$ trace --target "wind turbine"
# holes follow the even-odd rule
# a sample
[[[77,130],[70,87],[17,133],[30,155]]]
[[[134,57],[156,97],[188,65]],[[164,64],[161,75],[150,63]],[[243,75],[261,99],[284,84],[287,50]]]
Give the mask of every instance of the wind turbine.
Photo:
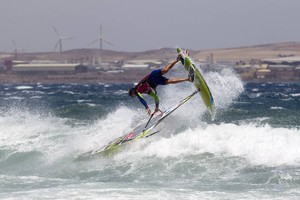
[[[12,39],[12,42],[14,46],[14,50],[13,51],[15,55],[15,60],[17,60],[18,56],[18,51],[24,51],[24,49],[20,48],[18,48],[14,39]]]
[[[61,36],[55,27],[53,25],[53,28],[58,37],[58,40],[54,48],[54,52],[56,50],[59,45],[59,51],[62,59],[62,49],[63,43],[62,45],[63,40],[67,40],[74,39],[73,37],[69,37]]]
[[[101,68],[102,62],[102,58],[103,42],[104,42],[112,46],[113,46],[113,44],[105,39],[104,38],[102,32],[102,24],[100,24],[100,36],[95,40],[90,43],[89,46],[99,41],[99,45],[100,49],[99,54],[99,61],[98,63]]]

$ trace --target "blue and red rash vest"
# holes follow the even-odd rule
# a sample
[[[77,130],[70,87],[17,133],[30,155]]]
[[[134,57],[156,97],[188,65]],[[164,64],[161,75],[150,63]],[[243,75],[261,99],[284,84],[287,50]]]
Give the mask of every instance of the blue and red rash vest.
[[[137,86],[137,92],[142,94],[143,93],[149,94],[152,90],[152,89],[147,81],[149,77],[149,75],[148,75],[142,79],[137,85],[136,88]]]
[[[149,75],[145,77],[138,83],[136,87],[137,87],[137,91],[142,94],[142,93],[146,93],[148,94],[152,91],[156,89],[157,85],[165,85],[168,79],[162,75],[162,70],[160,69],[156,69],[158,70],[153,70]]]

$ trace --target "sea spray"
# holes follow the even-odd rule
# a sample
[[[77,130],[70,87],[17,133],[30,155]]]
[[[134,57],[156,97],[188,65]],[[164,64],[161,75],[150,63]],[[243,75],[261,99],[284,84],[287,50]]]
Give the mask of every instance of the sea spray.
[[[157,135],[147,141],[149,145],[145,145],[144,142],[132,147],[126,154],[126,156],[139,157],[158,157],[163,158],[207,154],[205,153],[228,157],[238,157],[243,158],[252,165],[275,166],[287,165],[294,166],[300,166],[300,151],[298,151],[298,145],[300,141],[300,131],[296,129],[277,128],[273,128],[267,125],[263,126],[259,126],[252,124],[238,126],[234,124],[221,124],[219,125],[211,125],[204,127],[199,126],[196,128],[186,130],[176,135],[167,138]]]
[[[218,120],[218,110],[223,110],[229,107],[244,91],[244,85],[236,73],[230,69],[226,68],[218,72],[207,72],[203,74],[208,85],[212,93],[216,110],[216,117]],[[168,105],[173,105],[181,99],[193,92],[195,88],[192,84],[186,83],[180,83],[180,84],[161,86],[158,90],[159,95],[162,99],[162,104],[165,108]],[[203,121],[196,117],[205,117],[206,121],[210,121],[210,116],[208,116],[207,109],[200,95],[195,95],[187,104],[174,113],[177,117],[192,119],[196,119],[201,122]]]

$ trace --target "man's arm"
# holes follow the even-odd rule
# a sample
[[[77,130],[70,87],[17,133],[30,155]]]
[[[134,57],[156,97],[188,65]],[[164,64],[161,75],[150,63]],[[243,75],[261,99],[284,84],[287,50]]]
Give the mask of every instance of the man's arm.
[[[137,96],[140,102],[143,104],[147,111],[150,116],[151,112],[151,111],[148,105],[147,104],[147,103],[143,97],[141,93],[137,93]]]
[[[137,93],[137,96],[139,100],[144,106],[147,110],[148,107],[147,102],[146,102],[141,93]]]
[[[173,66],[179,61],[177,59],[173,61],[165,66],[162,70],[162,75],[166,74],[169,70],[173,68]]]

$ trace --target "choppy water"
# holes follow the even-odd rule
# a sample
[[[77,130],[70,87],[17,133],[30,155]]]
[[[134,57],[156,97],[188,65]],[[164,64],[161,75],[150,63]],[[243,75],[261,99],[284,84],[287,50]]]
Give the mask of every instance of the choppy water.
[[[131,145],[121,153],[110,159],[95,159],[78,162],[73,162],[73,157],[77,154],[103,145],[147,119],[146,113],[138,101],[128,98],[127,91],[132,85],[106,85],[102,84],[88,85],[0,85],[0,199],[7,199],[215,199],[300,199],[300,83],[242,83],[233,72],[224,70],[223,72],[204,74],[215,98],[216,110],[215,122],[211,122],[209,114],[203,106],[200,96],[196,96],[172,114],[162,125],[160,133],[147,139],[141,140]],[[193,87],[187,83],[168,86],[158,88],[162,108],[167,108],[193,92]]]

